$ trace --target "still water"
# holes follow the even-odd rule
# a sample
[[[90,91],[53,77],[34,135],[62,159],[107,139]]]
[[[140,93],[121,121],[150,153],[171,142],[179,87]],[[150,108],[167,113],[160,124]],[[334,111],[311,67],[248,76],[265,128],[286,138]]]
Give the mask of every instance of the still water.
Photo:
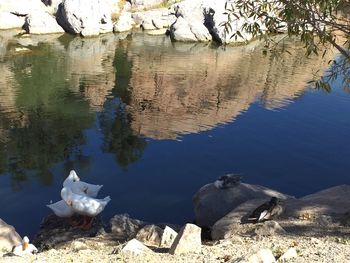
[[[62,182],[71,169],[75,169],[83,181],[104,185],[100,197],[110,195],[112,199],[102,215],[105,220],[118,213],[127,213],[144,221],[180,223],[193,220],[192,195],[203,185],[228,172],[241,173],[245,182],[264,185],[295,196],[301,196],[333,185],[349,183],[350,115],[350,95],[340,86],[341,79],[334,81],[331,94],[313,89],[308,83],[316,71],[324,72],[332,55],[323,59],[317,57],[305,58],[303,49],[295,43],[288,43],[289,54],[263,56],[259,45],[255,43],[242,47],[215,47],[205,44],[173,44],[167,38],[136,33],[125,38],[112,34],[90,39],[74,38],[68,35],[58,36],[13,37],[10,32],[2,32],[0,42],[0,218],[15,226],[20,234],[32,236],[37,230],[42,218],[51,212],[44,205],[59,200]]]

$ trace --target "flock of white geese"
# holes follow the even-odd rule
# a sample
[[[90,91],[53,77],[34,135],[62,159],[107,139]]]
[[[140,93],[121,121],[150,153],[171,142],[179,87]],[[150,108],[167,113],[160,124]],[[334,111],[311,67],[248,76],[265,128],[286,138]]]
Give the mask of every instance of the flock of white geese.
[[[58,217],[65,218],[69,218],[76,214],[84,216],[84,224],[79,227],[86,229],[91,228],[92,219],[104,210],[105,207],[111,199],[109,196],[102,199],[96,199],[99,192],[103,185],[96,185],[87,183],[80,180],[80,179],[73,169],[63,183],[63,187],[61,191],[61,196],[62,200],[58,201],[58,202],[47,205]],[[86,217],[90,218],[90,222],[86,222]]]
[[[74,215],[78,214],[84,216],[84,221],[82,225],[75,225],[86,230],[90,228],[94,217],[103,211],[105,207],[111,199],[108,196],[103,199],[96,199],[98,193],[102,187],[102,185],[94,185],[81,181],[74,170],[72,170],[69,175],[64,181],[61,193],[62,200],[58,201],[58,202],[47,205],[54,213],[57,216],[63,218],[70,218]],[[22,240],[22,244],[14,247],[12,251],[13,254],[19,256],[38,252],[38,249],[34,245],[29,243],[29,239],[26,235]],[[90,218],[89,222],[86,218]]]

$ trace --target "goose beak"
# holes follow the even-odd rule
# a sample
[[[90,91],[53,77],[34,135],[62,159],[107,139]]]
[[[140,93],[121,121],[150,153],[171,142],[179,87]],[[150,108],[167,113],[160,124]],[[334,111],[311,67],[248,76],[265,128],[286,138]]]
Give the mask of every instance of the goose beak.
[[[29,244],[27,242],[23,242],[22,248],[23,246],[23,251],[25,251],[28,247]]]

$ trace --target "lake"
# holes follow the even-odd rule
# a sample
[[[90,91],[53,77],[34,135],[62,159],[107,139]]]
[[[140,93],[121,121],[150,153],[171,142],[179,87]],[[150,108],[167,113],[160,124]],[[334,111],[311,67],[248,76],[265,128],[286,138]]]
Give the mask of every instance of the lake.
[[[244,182],[266,186],[299,197],[331,186],[350,183],[349,169],[350,127],[350,96],[347,89],[343,89],[340,76],[333,82],[331,93],[315,89],[308,83],[316,71],[324,72],[329,67],[328,60],[334,56],[304,58],[305,51],[297,42],[289,41],[286,45],[288,53],[263,55],[260,43],[236,47],[218,47],[207,44],[191,44],[171,43],[167,37],[135,33],[129,36],[108,34],[95,38],[82,38],[65,35],[15,37],[11,31],[0,33],[0,218],[14,226],[20,234],[33,237],[42,219],[51,212],[45,205],[59,200],[63,181],[71,169],[75,169],[83,181],[104,185],[99,197],[110,195],[112,200],[101,215],[106,221],[115,214],[128,213],[131,217],[153,222],[182,223],[193,220],[192,196],[203,185],[212,182],[225,173],[241,173]]]

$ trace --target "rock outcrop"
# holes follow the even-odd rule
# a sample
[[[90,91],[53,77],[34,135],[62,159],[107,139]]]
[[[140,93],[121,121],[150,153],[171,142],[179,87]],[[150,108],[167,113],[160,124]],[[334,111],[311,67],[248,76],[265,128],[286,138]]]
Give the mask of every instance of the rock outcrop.
[[[122,11],[121,12],[117,22],[113,25],[113,31],[119,33],[119,32],[123,32],[131,30],[133,28],[134,22],[132,18],[132,13],[131,15],[130,8],[131,8],[130,3],[126,2],[124,6]]]
[[[155,225],[147,225],[137,232],[136,239],[148,246],[150,246],[159,247],[161,242],[163,233],[163,229]]]
[[[236,1],[224,0],[186,0],[172,6],[175,14],[178,18],[176,22],[170,27],[170,35],[173,41],[209,41],[212,39],[219,43],[243,42],[252,38],[252,35],[243,30],[242,27],[245,23],[252,24],[256,23],[261,24],[261,22],[245,16],[242,12],[237,11],[236,16],[230,16],[235,18],[230,21],[226,8],[228,6],[238,9],[236,6]],[[196,37],[194,38],[189,38],[190,32]],[[238,30],[240,33],[236,34]]]
[[[63,29],[67,32],[74,34],[80,34],[83,36],[95,36],[101,33],[113,32],[113,26],[111,18],[111,11],[105,1],[103,0],[83,1],[85,0],[64,0],[59,6],[57,11],[56,16],[57,21]]]
[[[63,33],[65,32],[61,26],[57,24],[55,17],[54,17],[48,13],[43,11],[38,11],[31,14],[26,17],[24,26],[23,27],[26,31],[27,33],[36,34],[44,34],[59,33]]]
[[[286,195],[271,189],[256,185],[242,183],[231,188],[225,189],[219,189],[212,184],[205,185],[194,195],[193,200],[195,211],[195,219],[197,224],[201,226],[211,227],[216,222],[241,204],[249,200],[258,199],[268,199],[274,196],[280,199],[286,199],[290,197]]]
[[[119,240],[128,240],[134,238],[137,234],[140,229],[146,225],[146,223],[142,221],[135,219],[130,218],[128,214],[123,214],[119,215],[115,215],[112,219],[111,217],[110,223],[111,233],[114,239]]]
[[[0,251],[11,251],[12,247],[15,246],[20,245],[22,241],[22,239],[16,231],[14,227],[10,225],[9,225],[4,221],[1,218],[0,220]]]
[[[9,12],[0,12],[0,30],[16,28],[20,28],[24,25],[25,19],[23,16],[19,16]]]

